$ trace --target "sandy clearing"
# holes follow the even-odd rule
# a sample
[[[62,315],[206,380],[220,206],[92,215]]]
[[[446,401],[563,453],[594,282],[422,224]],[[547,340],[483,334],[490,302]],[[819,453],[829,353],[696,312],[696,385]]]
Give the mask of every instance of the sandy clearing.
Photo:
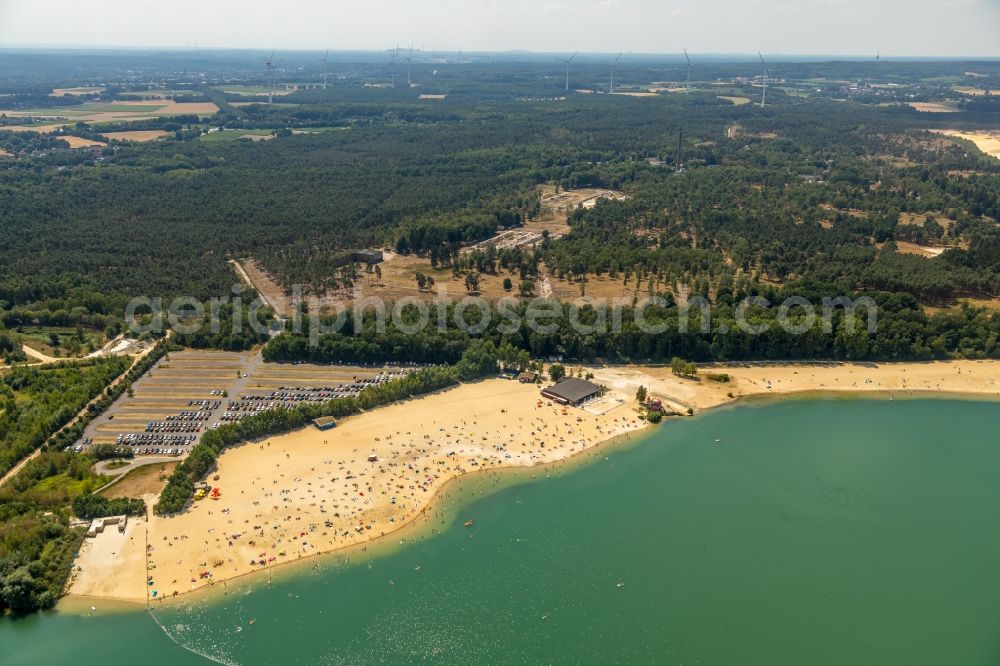
[[[720,99],[728,101],[737,106],[748,104],[752,101],[748,97],[735,96],[716,96]]]
[[[929,130],[935,133],[947,136],[960,138],[972,141],[983,153],[1000,159],[1000,130],[976,132],[952,130]]]
[[[899,253],[916,255],[931,258],[937,257],[944,253],[949,248],[945,247],[929,246],[924,246],[905,241],[896,241],[896,246]]]
[[[104,132],[101,134],[109,139],[122,141],[143,142],[154,140],[167,135],[168,133],[162,130],[138,130],[134,131]]]
[[[99,494],[109,498],[141,497],[148,494],[158,495],[166,485],[167,477],[180,462],[168,462],[164,463],[156,463],[135,468],[130,471],[116,483]]]
[[[448,96],[444,94],[428,94],[424,93],[419,95],[417,99],[436,100],[442,100]]]

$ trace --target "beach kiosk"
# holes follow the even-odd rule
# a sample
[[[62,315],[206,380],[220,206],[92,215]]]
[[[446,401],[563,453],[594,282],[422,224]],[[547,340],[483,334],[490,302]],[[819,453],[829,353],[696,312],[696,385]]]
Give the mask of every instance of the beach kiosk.
[[[318,430],[323,431],[331,429],[336,427],[336,420],[332,417],[321,417],[314,420],[313,424]]]

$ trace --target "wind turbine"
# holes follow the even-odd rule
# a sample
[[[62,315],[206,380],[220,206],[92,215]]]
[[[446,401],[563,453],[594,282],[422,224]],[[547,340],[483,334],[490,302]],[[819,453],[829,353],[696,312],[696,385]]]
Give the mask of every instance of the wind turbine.
[[[762,109],[766,103],[767,79],[767,64],[760,51],[758,54],[762,63],[763,67],[763,88],[761,105]]]
[[[685,94],[688,94],[690,88],[691,78],[691,62],[685,47],[683,50],[687,63],[687,84],[685,90]]]
[[[880,50],[877,50],[876,56],[875,59],[876,65],[878,65],[880,61]]]
[[[268,104],[271,105],[273,100],[273,82],[274,78],[273,73],[275,66],[273,61],[274,53],[273,50],[270,58],[263,58],[266,68],[266,81],[268,100]]]
[[[611,73],[610,81],[609,94],[614,94],[614,70],[616,66],[623,54],[623,52],[620,52],[614,61],[610,65],[610,75]]]
[[[571,57],[567,59],[559,58],[557,56],[556,60],[563,62],[565,65],[566,76],[565,81],[565,87],[566,91],[569,91],[569,74],[570,64],[574,58],[579,54],[576,51]]]
[[[411,70],[412,55],[413,51],[413,47],[411,46],[409,53],[406,59],[407,67],[407,79],[408,87],[412,87]]]
[[[325,54],[321,61],[323,65],[323,90],[327,89],[328,66],[327,68],[328,61],[329,49],[327,49]]]

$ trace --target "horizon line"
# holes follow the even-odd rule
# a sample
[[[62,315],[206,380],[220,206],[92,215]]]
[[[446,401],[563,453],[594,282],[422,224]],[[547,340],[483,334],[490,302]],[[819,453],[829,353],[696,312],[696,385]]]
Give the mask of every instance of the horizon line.
[[[336,49],[319,46],[310,48],[297,47],[241,46],[167,45],[147,46],[116,44],[103,45],[81,44],[12,43],[0,45],[0,51],[115,51],[184,53],[278,51],[289,53],[311,53],[329,50],[330,54],[382,54],[397,47]],[[500,55],[504,56],[523,55],[543,57],[555,54],[561,55],[573,52],[559,50],[541,51],[529,49],[490,50],[440,49],[423,49],[414,47],[413,51],[427,54],[477,56]],[[1000,55],[943,55],[904,53],[881,54],[881,61],[890,62],[894,59],[919,60],[946,60],[991,61],[1000,60]],[[864,53],[816,53],[767,51],[768,56],[777,57],[821,59],[874,59],[875,55]],[[731,51],[733,52],[687,50],[688,54],[701,56],[757,58],[757,52]],[[644,58],[671,56],[684,57],[683,49],[676,51],[630,52],[625,56]],[[579,55],[616,55],[615,51],[580,51]]]

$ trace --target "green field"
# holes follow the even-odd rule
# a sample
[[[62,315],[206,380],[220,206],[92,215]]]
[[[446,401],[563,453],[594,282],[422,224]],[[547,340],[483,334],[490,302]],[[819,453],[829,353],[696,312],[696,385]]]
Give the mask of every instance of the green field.
[[[160,90],[142,91],[122,92],[117,94],[118,97],[143,99],[150,98],[156,98],[165,96],[196,95],[198,91],[187,89],[189,90]]]
[[[297,129],[293,130],[293,134],[319,134],[331,132],[346,131],[351,128],[342,126],[340,127],[312,127]]]
[[[85,355],[101,347],[106,341],[104,334],[98,331],[82,329],[79,336],[77,329],[73,327],[28,326],[20,328],[16,332],[23,343],[34,349],[50,356],[65,357],[71,358]],[[52,334],[58,336],[59,344],[53,344]]]
[[[265,86],[252,86],[236,84],[232,85],[222,85],[212,87],[216,90],[232,94],[251,95],[266,95],[268,91]]]
[[[83,116],[108,112],[130,112],[140,114],[154,113],[160,110],[162,106],[126,104],[116,103],[96,103],[61,107],[40,108],[15,111],[16,115],[23,116],[54,117],[66,116],[70,117]]]
[[[273,134],[274,130],[262,129],[243,129],[231,130],[227,129],[202,135],[199,140],[205,142],[219,142],[234,141],[245,135],[266,136]]]

